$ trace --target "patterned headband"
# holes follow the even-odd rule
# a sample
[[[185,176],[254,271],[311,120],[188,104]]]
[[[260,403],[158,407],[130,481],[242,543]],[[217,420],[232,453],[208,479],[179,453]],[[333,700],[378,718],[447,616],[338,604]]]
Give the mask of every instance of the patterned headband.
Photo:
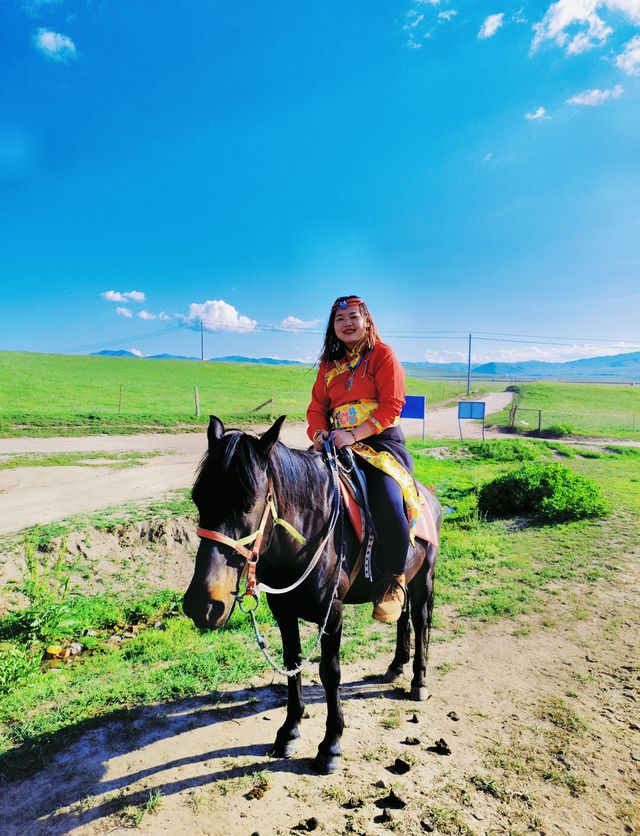
[[[360,298],[356,296],[351,296],[349,297],[343,297],[337,300],[333,305],[331,311],[333,312],[340,309],[344,309],[351,306],[360,304],[364,304]]]

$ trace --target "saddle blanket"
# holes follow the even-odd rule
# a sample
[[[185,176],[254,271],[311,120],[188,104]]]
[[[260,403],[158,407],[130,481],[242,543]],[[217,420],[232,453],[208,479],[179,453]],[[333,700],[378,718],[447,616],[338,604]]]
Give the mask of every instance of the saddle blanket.
[[[419,489],[419,498],[421,511],[413,529],[414,536],[426,541],[437,549],[439,545],[439,535],[435,520],[429,503],[426,497],[428,489],[419,483],[416,483]],[[340,488],[343,501],[354,530],[361,543],[364,535],[364,522],[361,507],[351,493],[348,485],[341,475],[340,482]]]

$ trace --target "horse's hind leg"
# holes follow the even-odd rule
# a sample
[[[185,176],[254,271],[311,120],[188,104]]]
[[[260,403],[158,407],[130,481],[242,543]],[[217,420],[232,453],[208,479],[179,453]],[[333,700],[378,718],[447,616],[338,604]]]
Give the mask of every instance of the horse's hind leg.
[[[397,634],[395,655],[384,676],[384,681],[391,682],[404,674],[404,666],[410,661],[410,634],[409,607],[407,606],[400,617],[397,623]]]
[[[428,650],[432,622],[433,602],[433,585],[435,561],[437,551],[433,546],[429,546],[423,565],[409,586],[411,601],[411,615],[415,637],[415,650],[410,694],[412,699],[422,701],[428,698],[426,674]]]
[[[332,614],[321,642],[320,677],[325,690],[327,709],[326,733],[311,764],[313,771],[323,774],[329,774],[335,771],[339,765],[341,754],[340,741],[344,728],[344,717],[339,694],[339,687],[341,678],[340,663],[340,646],[342,631],[342,601],[334,601]]]
[[[275,757],[290,758],[295,752],[300,734],[299,727],[305,708],[303,701],[301,672],[288,678],[288,688],[287,715],[284,723],[278,731],[271,754]],[[279,613],[275,616],[282,635],[284,664],[287,670],[293,670],[301,664],[301,649],[298,618],[288,613]]]

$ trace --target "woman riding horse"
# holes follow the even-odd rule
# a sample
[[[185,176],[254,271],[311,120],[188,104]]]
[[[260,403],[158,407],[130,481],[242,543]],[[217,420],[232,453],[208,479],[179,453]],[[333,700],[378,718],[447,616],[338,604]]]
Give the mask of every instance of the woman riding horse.
[[[329,456],[332,466],[315,450],[292,450],[278,440],[284,416],[260,437],[226,428],[212,415],[208,431],[208,451],[200,467],[192,495],[198,509],[200,541],[193,576],[183,602],[184,611],[201,629],[218,629],[226,623],[237,601],[256,598],[261,587],[282,635],[283,657],[288,679],[287,715],[276,736],[272,751],[275,757],[291,757],[295,749],[304,708],[301,673],[303,663],[298,619],[318,624],[321,655],[319,670],[327,701],[326,731],[311,766],[320,773],[332,773],[339,765],[344,718],[339,692],[343,605],[373,601],[374,586],[364,573],[351,572],[361,551],[361,542],[342,514],[334,456]],[[377,516],[378,545],[396,578],[390,594],[377,604],[385,620],[398,619],[396,651],[385,677],[391,680],[401,675],[410,659],[410,623],[414,629],[415,646],[410,694],[414,700],[427,700],[426,665],[433,600],[433,579],[441,515],[438,499],[428,491],[424,499],[433,525],[431,533],[416,530],[415,539],[402,511],[402,501],[412,513],[404,489],[411,465],[396,421],[404,396],[401,369],[392,351],[380,341],[368,311],[358,297],[347,297],[331,314],[328,355],[322,362],[309,415],[316,449],[332,426],[335,446],[350,446],[367,464],[367,475]],[[396,599],[395,593],[405,569],[410,607],[403,609],[404,594]],[[338,383],[349,398],[331,400]],[[247,591],[240,592],[241,580],[247,576]],[[399,481],[403,488],[401,496],[395,485]]]
[[[338,298],[332,306],[311,401],[307,412],[308,434],[317,450],[321,450],[325,439],[331,436],[336,448],[351,447],[366,477],[369,500],[376,532],[376,555],[387,574],[382,593],[374,604],[373,619],[386,623],[398,621],[406,600],[405,565],[411,538],[411,528],[420,514],[420,501],[412,475],[412,459],[405,447],[404,436],[398,424],[405,397],[404,372],[392,348],[382,342],[367,306],[361,298],[353,295]]]

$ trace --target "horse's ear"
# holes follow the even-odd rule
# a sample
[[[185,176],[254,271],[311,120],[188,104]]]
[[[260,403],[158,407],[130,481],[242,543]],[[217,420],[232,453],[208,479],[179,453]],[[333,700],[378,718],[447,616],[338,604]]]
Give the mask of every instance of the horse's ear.
[[[221,420],[215,416],[211,414],[209,425],[207,431],[208,442],[210,447],[217,440],[221,438],[224,432],[224,426]]]
[[[281,415],[274,423],[260,438],[257,444],[258,450],[264,457],[268,457],[273,447],[278,440],[282,425],[286,419],[286,415]]]

